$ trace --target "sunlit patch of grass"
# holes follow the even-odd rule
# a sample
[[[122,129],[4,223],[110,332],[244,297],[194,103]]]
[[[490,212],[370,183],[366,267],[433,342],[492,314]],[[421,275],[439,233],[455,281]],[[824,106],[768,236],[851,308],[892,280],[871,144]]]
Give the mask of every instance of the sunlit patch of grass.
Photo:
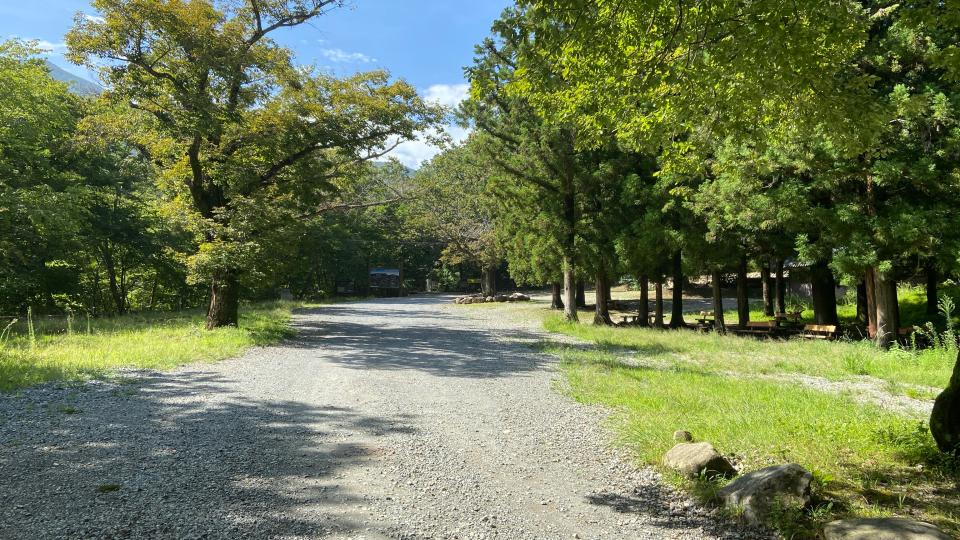
[[[0,391],[9,391],[54,380],[73,381],[106,376],[117,368],[169,369],[186,363],[216,361],[235,356],[250,347],[273,344],[292,334],[289,323],[293,310],[302,305],[294,302],[270,302],[244,306],[241,310],[239,326],[208,331],[204,329],[204,314],[200,311],[141,314],[91,321],[90,334],[86,333],[85,323],[70,335],[50,325],[38,325],[36,346],[32,348],[27,336],[14,334],[0,350]]]
[[[786,512],[776,520],[779,528],[797,538],[814,535],[818,525],[829,518],[848,515],[916,514],[954,533],[960,532],[960,503],[953,494],[960,477],[956,463],[939,455],[925,425],[914,419],[853,401],[850,397],[828,394],[796,384],[724,375],[692,363],[677,363],[663,367],[630,366],[613,352],[554,345],[546,350],[560,356],[568,391],[578,401],[609,406],[615,410],[620,441],[643,462],[658,465],[664,453],[675,444],[671,436],[676,429],[689,429],[697,440],[710,441],[742,470],[751,470],[774,464],[797,462],[813,472],[816,479],[815,504],[801,512]],[[676,477],[665,471],[674,482],[700,494],[715,491]]]
[[[957,353],[944,349],[933,349],[914,352],[877,350],[870,342],[846,342],[810,341],[798,339],[784,340],[760,340],[752,338],[699,333],[687,330],[667,331],[634,327],[603,327],[565,322],[558,314],[544,315],[544,324],[547,330],[568,335],[594,343],[601,347],[616,347],[635,351],[643,356],[715,373],[728,372],[752,374],[799,373],[836,380],[865,375],[898,384],[894,389],[918,395],[924,392],[910,385],[944,389],[949,380]]]

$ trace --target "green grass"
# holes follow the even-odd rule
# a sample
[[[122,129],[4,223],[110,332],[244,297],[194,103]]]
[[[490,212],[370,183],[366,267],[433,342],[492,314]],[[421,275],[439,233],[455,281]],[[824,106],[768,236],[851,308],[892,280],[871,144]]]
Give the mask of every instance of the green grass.
[[[89,335],[86,320],[81,318],[73,320],[73,333],[68,335],[65,320],[36,319],[35,323],[37,339],[32,348],[23,320],[13,330],[12,336],[0,350],[0,391],[6,392],[51,381],[75,381],[105,376],[117,368],[167,369],[193,362],[216,361],[235,356],[252,346],[276,343],[291,333],[289,323],[292,311],[300,305],[292,302],[268,302],[241,307],[239,327],[204,331],[204,313],[198,310],[170,313],[151,313],[92,320]]]
[[[809,341],[797,339],[765,341],[747,337],[723,336],[712,333],[702,334],[687,330],[667,331],[640,328],[600,327],[584,324],[569,324],[557,315],[547,315],[543,324],[550,331],[566,334],[595,343],[602,348],[620,348],[638,352],[644,359],[707,372],[757,374],[799,373],[836,380],[865,375],[888,381],[902,394],[923,391],[909,385],[944,388],[949,380],[957,355],[956,351],[944,349],[879,351],[870,342],[843,342]]]
[[[959,480],[957,464],[939,455],[923,423],[856,402],[845,396],[831,395],[797,385],[722,375],[682,362],[658,368],[624,365],[614,350],[585,350],[554,346],[548,350],[560,356],[572,396],[581,402],[608,405],[621,413],[617,416],[621,443],[645,463],[658,465],[665,451],[675,444],[671,436],[676,429],[690,430],[697,440],[708,440],[727,456],[733,456],[740,470],[751,470],[772,464],[796,462],[814,472],[817,481],[814,507],[780,520],[777,524],[786,537],[811,537],[824,520],[847,515],[910,515],[934,522],[954,534],[960,532],[960,501],[955,492]],[[712,492],[700,483],[688,483],[666,472],[672,480],[702,494]],[[657,355],[659,344],[646,349]]]

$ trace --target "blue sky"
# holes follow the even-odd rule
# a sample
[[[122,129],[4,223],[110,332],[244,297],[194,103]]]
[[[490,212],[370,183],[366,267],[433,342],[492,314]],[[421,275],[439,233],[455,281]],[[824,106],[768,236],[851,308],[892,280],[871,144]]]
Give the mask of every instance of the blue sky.
[[[276,34],[275,39],[296,52],[298,62],[316,65],[340,75],[382,68],[414,85],[429,99],[453,106],[467,91],[462,68],[472,62],[474,45],[488,35],[491,24],[504,8],[514,2],[508,0],[353,0],[348,5],[301,27]],[[63,37],[72,24],[74,15],[78,12],[95,15],[86,0],[43,0],[37,1],[0,0],[0,36],[40,40],[54,63],[81,76],[93,79],[83,68],[72,66],[63,59]],[[404,145],[395,152],[396,157],[409,166],[416,167],[437,151],[420,141]],[[454,138],[463,138],[464,132],[454,126],[449,130]]]

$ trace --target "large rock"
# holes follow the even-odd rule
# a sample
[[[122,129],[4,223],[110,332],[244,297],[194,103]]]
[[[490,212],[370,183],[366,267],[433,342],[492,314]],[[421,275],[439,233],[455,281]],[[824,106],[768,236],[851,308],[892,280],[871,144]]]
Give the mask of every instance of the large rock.
[[[812,474],[798,464],[788,464],[769,467],[745,474],[720,490],[717,494],[726,506],[739,507],[745,520],[755,524],[764,522],[774,505],[778,503],[782,507],[802,507],[809,503]]]
[[[704,442],[699,443],[688,443],[678,444],[664,455],[663,461],[664,465],[677,471],[684,476],[692,478],[704,474],[708,476],[722,476],[729,477],[736,474],[734,467],[722,456],[717,452],[711,444]]]
[[[852,519],[830,522],[824,528],[824,540],[950,540],[951,537],[942,532],[933,525],[928,523],[899,518],[871,518],[867,519]]]
[[[946,453],[951,452],[960,455],[960,351],[957,357],[952,376],[947,388],[938,397],[935,401],[930,420],[930,431],[940,450]]]

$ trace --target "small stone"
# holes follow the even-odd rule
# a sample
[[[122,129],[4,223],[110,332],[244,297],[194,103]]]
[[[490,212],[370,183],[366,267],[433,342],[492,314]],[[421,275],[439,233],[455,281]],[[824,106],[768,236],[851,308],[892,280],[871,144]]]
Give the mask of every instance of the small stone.
[[[699,443],[686,443],[678,444],[664,455],[663,464],[689,478],[694,478],[702,475],[731,477],[735,475],[736,471],[733,467],[724,457],[719,454],[711,444],[704,442]]]
[[[675,441],[680,442],[692,442],[693,438],[692,434],[688,431],[684,430],[678,430],[674,432],[673,437]]]
[[[865,519],[852,519],[836,521],[829,523],[824,527],[824,540],[949,540],[950,537],[931,524],[902,518],[867,518]]]

